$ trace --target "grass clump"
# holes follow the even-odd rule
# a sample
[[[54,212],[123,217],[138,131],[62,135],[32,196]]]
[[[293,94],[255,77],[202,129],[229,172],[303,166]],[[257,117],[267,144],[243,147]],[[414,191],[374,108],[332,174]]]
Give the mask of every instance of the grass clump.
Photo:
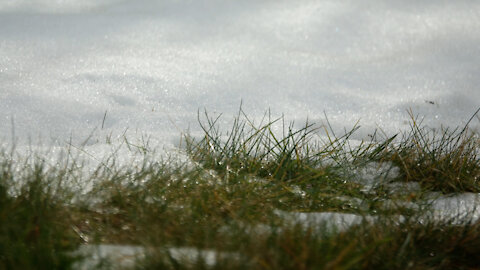
[[[443,193],[462,192],[480,192],[480,156],[479,154],[480,138],[477,133],[472,132],[468,129],[468,125],[473,118],[473,115],[462,130],[461,128],[452,129],[446,128],[439,131],[429,129],[423,126],[421,122],[411,114],[412,118],[409,132],[403,134],[403,137],[400,142],[390,147],[385,155],[384,159],[390,159],[393,163],[399,167],[402,173],[401,178],[405,181],[414,181],[419,182],[427,189],[439,191]],[[478,114],[478,109],[474,116]]]
[[[211,118],[205,113],[206,125],[200,122],[205,135],[201,140],[196,141],[191,138],[186,137],[186,150],[188,155],[204,169],[213,171],[222,179],[226,181],[246,179],[256,179],[268,186],[276,198],[276,207],[288,210],[304,210],[308,211],[329,210],[339,210],[343,207],[348,208],[347,204],[343,203],[335,198],[340,195],[353,196],[363,196],[359,193],[360,187],[357,183],[345,181],[343,168],[344,164],[340,156],[348,156],[343,146],[348,140],[353,131],[347,133],[341,137],[332,139],[327,145],[320,146],[314,139],[318,128],[313,124],[307,124],[296,131],[292,124],[287,127],[281,118],[257,126],[240,110],[239,115],[235,119],[231,130],[226,133],[221,132],[217,124],[218,118]],[[274,132],[272,127],[276,124],[281,124],[283,128],[283,134],[279,135]],[[339,207],[331,206],[336,203]]]
[[[381,139],[376,132],[370,141],[363,141],[357,146],[351,147],[349,140],[359,127],[355,127],[341,136],[335,138],[335,133],[328,131],[329,125],[325,128],[327,140],[322,143],[314,139],[322,128],[308,123],[302,128],[294,130],[292,125],[286,127],[283,122],[283,136],[277,136],[271,127],[282,119],[270,121],[266,124],[254,125],[240,109],[239,115],[235,120],[230,131],[222,133],[217,124],[218,118],[211,118],[206,114],[206,125],[200,122],[205,135],[198,143],[187,137],[187,152],[192,158],[206,168],[212,169],[221,174],[232,173],[253,175],[272,181],[313,185],[316,182],[331,182],[348,177],[350,173],[372,162],[379,162],[379,164],[392,164],[400,170],[397,180],[409,182],[419,182],[425,189],[444,193],[465,192],[478,192],[480,187],[479,182],[480,176],[479,135],[468,128],[469,123],[478,114],[478,110],[462,129],[443,128],[439,130],[427,128],[411,113],[410,131]]]
[[[2,153],[0,159],[0,269],[69,269],[78,258],[67,253],[72,250],[80,243],[70,228],[70,215],[68,211],[69,207],[65,205],[68,200],[65,196],[68,192],[62,189],[62,181],[68,178],[59,171],[46,171],[46,166],[37,160],[31,165],[27,162],[20,167],[16,167],[13,161],[6,153]]]
[[[229,131],[223,132],[218,124],[220,118],[211,118],[206,112],[204,121],[199,121],[205,135],[197,140],[186,136],[184,154],[189,158],[183,163],[175,164],[168,160],[159,161],[147,158],[137,166],[116,167],[114,158],[103,163],[88,177],[92,188],[75,195],[65,184],[77,181],[72,172],[79,165],[73,161],[64,166],[50,167],[40,162],[26,162],[20,166],[5,155],[1,156],[0,191],[0,268],[10,269],[19,265],[26,269],[41,265],[53,269],[71,269],[78,258],[70,253],[81,244],[113,244],[142,246],[147,256],[137,261],[136,269],[433,269],[471,269],[480,259],[480,223],[474,218],[460,222],[440,220],[433,215],[422,197],[433,191],[446,193],[463,192],[478,192],[479,161],[478,157],[479,141],[477,135],[467,129],[433,131],[424,127],[413,116],[409,132],[383,138],[375,137],[352,147],[350,138],[358,130],[357,126],[337,137],[328,124],[324,127],[308,124],[296,129],[281,118],[272,120],[267,116],[256,126],[241,109]],[[394,190],[396,184],[417,183],[418,189]],[[346,225],[334,223],[336,216],[352,221]],[[186,250],[195,251],[186,255],[178,255]]]
[[[225,134],[219,129],[217,122],[220,117],[212,118],[205,112],[206,124],[199,119],[200,125],[204,132],[204,138],[198,142],[194,142],[192,138],[186,138],[187,152],[194,160],[200,162],[204,167],[215,170],[221,173],[226,172],[232,172],[238,174],[254,174],[260,177],[268,177],[279,181],[296,179],[305,175],[310,175],[310,171],[316,164],[310,153],[310,145],[311,136],[315,131],[312,124],[306,124],[304,128],[295,131],[292,126],[288,126],[281,138],[273,133],[271,126],[283,119],[273,120],[264,125],[255,126],[240,109],[238,116],[234,120],[231,130]]]
[[[305,227],[300,224],[287,227],[267,233],[232,234],[233,239],[243,238],[242,244],[238,245],[235,253],[217,252],[215,259],[215,264],[207,264],[204,256],[198,256],[187,260],[172,256],[171,251],[164,249],[156,250],[149,254],[145,260],[137,264],[137,269],[316,269],[476,269],[479,259],[478,250],[480,243],[479,226],[477,222],[457,226],[446,223],[429,221],[422,224],[412,219],[398,224],[385,219],[373,223],[363,223],[351,227],[344,231],[335,231],[326,230],[321,225]]]

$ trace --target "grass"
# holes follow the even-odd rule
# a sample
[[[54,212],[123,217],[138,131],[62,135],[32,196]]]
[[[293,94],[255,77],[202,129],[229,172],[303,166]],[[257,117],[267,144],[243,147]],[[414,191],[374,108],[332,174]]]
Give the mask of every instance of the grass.
[[[434,192],[448,194],[479,191],[480,161],[478,154],[480,143],[478,134],[467,128],[432,130],[422,125],[422,120],[412,114],[409,132],[391,136],[374,135],[370,140],[353,146],[350,139],[358,127],[337,136],[328,125],[321,127],[309,122],[297,130],[293,124],[286,125],[282,118],[272,119],[267,113],[261,123],[256,124],[240,109],[230,130],[223,132],[218,124],[219,117],[212,118],[206,113],[198,118],[205,135],[197,140],[186,135],[183,150],[190,161],[176,164],[168,160],[153,160],[146,158],[141,166],[116,168],[114,159],[107,160],[87,177],[80,175],[81,166],[75,159],[63,161],[63,165],[48,166],[37,157],[23,158],[4,151],[0,156],[0,269],[71,269],[84,258],[73,252],[82,244],[114,244],[146,246],[146,257],[138,259],[135,268],[141,269],[474,269],[480,259],[480,221],[466,218],[460,223],[453,220],[438,220],[432,214],[426,199]],[[344,213],[356,218],[357,223],[346,227],[332,227],[328,221],[318,221],[319,213],[326,212]],[[182,259],[173,252],[172,247],[187,247],[201,251],[217,251],[213,265],[210,258],[200,255]],[[72,184],[83,181],[92,184],[88,191],[78,193]],[[393,183],[418,183],[418,189],[392,188]],[[303,212],[307,220],[290,217]],[[143,146],[141,152],[149,152]]]
[[[68,256],[64,251],[73,250],[80,242],[70,229],[71,220],[68,212],[70,207],[66,204],[70,193],[62,188],[62,182],[70,180],[67,171],[52,169],[47,170],[44,164],[35,159],[32,164],[27,161],[23,164],[16,164],[6,153],[2,153],[0,164],[0,269],[69,269],[79,258],[75,256]]]
[[[383,158],[389,159],[402,170],[401,178],[405,181],[416,181],[421,183],[425,188],[439,191],[446,193],[465,191],[470,192],[479,192],[480,168],[479,138],[478,134],[469,131],[468,126],[473,117],[468,122],[466,126],[462,128],[457,128],[452,130],[447,128],[440,131],[429,130],[425,127],[411,114],[412,118],[410,125],[410,129],[408,133],[403,134],[403,139],[396,145],[388,150],[391,152]],[[479,112],[478,109],[474,116]]]

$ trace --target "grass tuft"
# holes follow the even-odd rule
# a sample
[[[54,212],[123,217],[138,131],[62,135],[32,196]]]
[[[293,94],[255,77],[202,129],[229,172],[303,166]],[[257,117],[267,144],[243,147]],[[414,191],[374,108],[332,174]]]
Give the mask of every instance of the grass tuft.
[[[147,145],[138,147],[125,140],[126,146],[146,155],[144,162],[138,166],[117,167],[114,156],[103,162],[87,178],[92,188],[78,193],[71,185],[86,180],[77,172],[82,164],[75,160],[66,160],[62,165],[50,166],[37,157],[23,159],[6,153],[0,154],[0,269],[22,268],[71,269],[86,257],[74,252],[81,245],[115,244],[143,246],[147,256],[139,257],[134,268],[144,269],[473,269],[480,260],[480,223],[472,210],[463,221],[438,219],[426,200],[436,193],[479,192],[478,178],[480,173],[478,134],[468,129],[469,122],[464,128],[433,130],[425,127],[417,117],[412,117],[409,131],[398,135],[380,137],[375,134],[370,140],[353,145],[351,138],[358,129],[358,125],[337,136],[328,122],[324,127],[309,123],[297,128],[280,118],[272,120],[268,112],[260,123],[256,124],[240,109],[229,131],[223,131],[219,124],[219,117],[213,118],[206,112],[198,118],[205,135],[198,140],[185,136],[187,161],[180,164],[168,160],[153,160]],[[98,270],[108,265],[99,263]]]
[[[35,161],[32,165],[25,163],[20,168],[15,166],[14,162],[6,153],[2,153],[0,159],[0,269],[68,269],[80,258],[68,254],[67,252],[73,250],[79,243],[70,226],[68,199],[66,190],[62,190],[62,181],[66,180],[60,171],[46,168],[44,163]]]
[[[384,159],[389,159],[400,168],[402,181],[414,181],[418,182],[427,189],[432,190],[439,191],[443,193],[462,192],[480,192],[480,187],[479,183],[480,179],[480,137],[474,132],[469,130],[468,125],[473,118],[473,116],[463,129],[458,128],[454,129],[445,128],[438,131],[422,126],[422,121],[415,117],[410,113],[412,119],[409,132],[403,134],[403,137],[399,143],[390,147],[387,151]],[[480,112],[477,110],[476,115]]]

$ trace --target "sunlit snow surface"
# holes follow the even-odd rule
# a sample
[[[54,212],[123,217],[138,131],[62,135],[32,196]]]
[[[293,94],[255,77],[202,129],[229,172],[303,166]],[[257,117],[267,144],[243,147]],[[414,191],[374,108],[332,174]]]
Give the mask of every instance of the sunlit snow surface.
[[[306,118],[321,123],[325,112],[334,128],[352,127],[358,119],[363,128],[358,135],[360,139],[377,126],[390,133],[406,128],[407,109],[426,117],[425,122],[433,126],[446,125],[455,126],[464,124],[480,104],[480,2],[468,0],[447,1],[319,0],[312,1],[212,0],[131,0],[2,0],[0,5],[0,137],[7,143],[11,143],[13,133],[17,140],[17,146],[62,145],[68,141],[79,147],[83,142],[94,153],[103,154],[107,135],[115,138],[148,136],[162,147],[171,148],[177,141],[181,131],[198,129],[196,122],[197,110],[205,108],[210,112],[224,113],[226,122],[238,110],[240,103],[252,119],[259,119],[268,108],[276,116],[283,114],[300,125]]]

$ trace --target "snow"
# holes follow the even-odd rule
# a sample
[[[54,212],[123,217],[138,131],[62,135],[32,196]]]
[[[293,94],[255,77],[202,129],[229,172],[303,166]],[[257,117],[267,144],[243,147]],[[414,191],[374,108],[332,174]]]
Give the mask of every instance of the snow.
[[[475,1],[373,1],[292,1],[146,0],[132,1],[110,0],[42,0],[20,1],[7,0],[0,2],[0,137],[11,144],[14,130],[18,145],[64,145],[67,140],[78,146],[93,134],[87,145],[92,152],[101,154],[108,134],[121,140],[124,134],[131,138],[147,136],[162,147],[170,149],[177,143],[181,132],[189,128],[191,132],[199,131],[196,119],[198,108],[225,114],[225,123],[238,110],[240,103],[252,119],[259,119],[268,108],[277,116],[282,114],[299,125],[307,119],[321,122],[326,112],[334,128],[352,127],[358,119],[364,127],[357,136],[363,137],[378,126],[390,134],[406,127],[408,108],[425,117],[430,126],[455,126],[464,124],[479,105],[480,21],[480,3]]]
[[[345,231],[350,227],[354,225],[358,225],[365,221],[371,222],[375,219],[371,216],[363,216],[355,214],[344,213],[330,212],[311,212],[307,213],[295,212],[288,212],[277,210],[276,214],[284,219],[287,223],[296,224],[301,224],[306,227],[312,226],[313,227],[317,227],[331,231]]]
[[[137,158],[126,142],[174,151],[182,132],[198,133],[197,111],[205,109],[213,114],[224,113],[221,124],[228,128],[228,123],[241,104],[251,119],[258,121],[269,108],[275,117],[284,114],[287,120],[302,125],[306,119],[323,123],[326,114],[334,129],[350,128],[359,120],[362,128],[353,139],[363,139],[378,126],[389,135],[406,128],[409,118],[408,109],[425,118],[424,123],[432,127],[464,125],[480,105],[480,1],[464,0],[385,1],[381,0],[306,0],[302,1],[274,0],[1,0],[0,8],[0,144],[6,147],[16,146],[19,152],[39,151],[52,160],[62,151],[82,149],[79,154],[87,159],[100,161],[115,152],[121,164]],[[434,207],[464,208],[476,195],[462,196],[464,203],[445,198],[435,201]],[[358,217],[327,213],[318,219],[334,219],[347,224],[357,223]],[[478,130],[480,122],[474,119],[470,126]],[[298,218],[308,220],[306,214],[297,213]]]
[[[439,196],[435,199],[430,200],[432,210],[432,217],[436,220],[457,224],[461,224],[465,222],[476,221],[480,218],[480,210],[479,206],[480,198],[480,194],[472,193],[466,193],[450,196]]]
[[[144,259],[147,252],[146,248],[141,246],[123,245],[106,245],[108,244],[92,245],[86,244],[81,246],[75,253],[77,255],[88,256],[88,258],[74,266],[74,269],[83,270],[92,269],[99,265],[109,265],[113,269],[133,269],[135,265],[136,260]],[[184,247],[173,247],[169,248],[163,248],[164,252],[169,255],[172,259],[193,264],[200,260],[204,262],[206,266],[211,267],[215,266],[218,258],[223,259],[227,258],[233,260],[238,260],[240,254],[234,253],[222,252],[218,252],[214,250],[201,250],[196,248]]]
[[[116,245],[107,245],[104,244],[100,245],[81,245],[77,251],[73,254],[87,257],[85,259],[75,265],[74,269],[82,270],[93,269],[98,266],[107,264],[112,266],[112,269],[122,267],[125,269],[133,268],[137,259],[143,259],[145,256],[145,248],[140,246]]]

